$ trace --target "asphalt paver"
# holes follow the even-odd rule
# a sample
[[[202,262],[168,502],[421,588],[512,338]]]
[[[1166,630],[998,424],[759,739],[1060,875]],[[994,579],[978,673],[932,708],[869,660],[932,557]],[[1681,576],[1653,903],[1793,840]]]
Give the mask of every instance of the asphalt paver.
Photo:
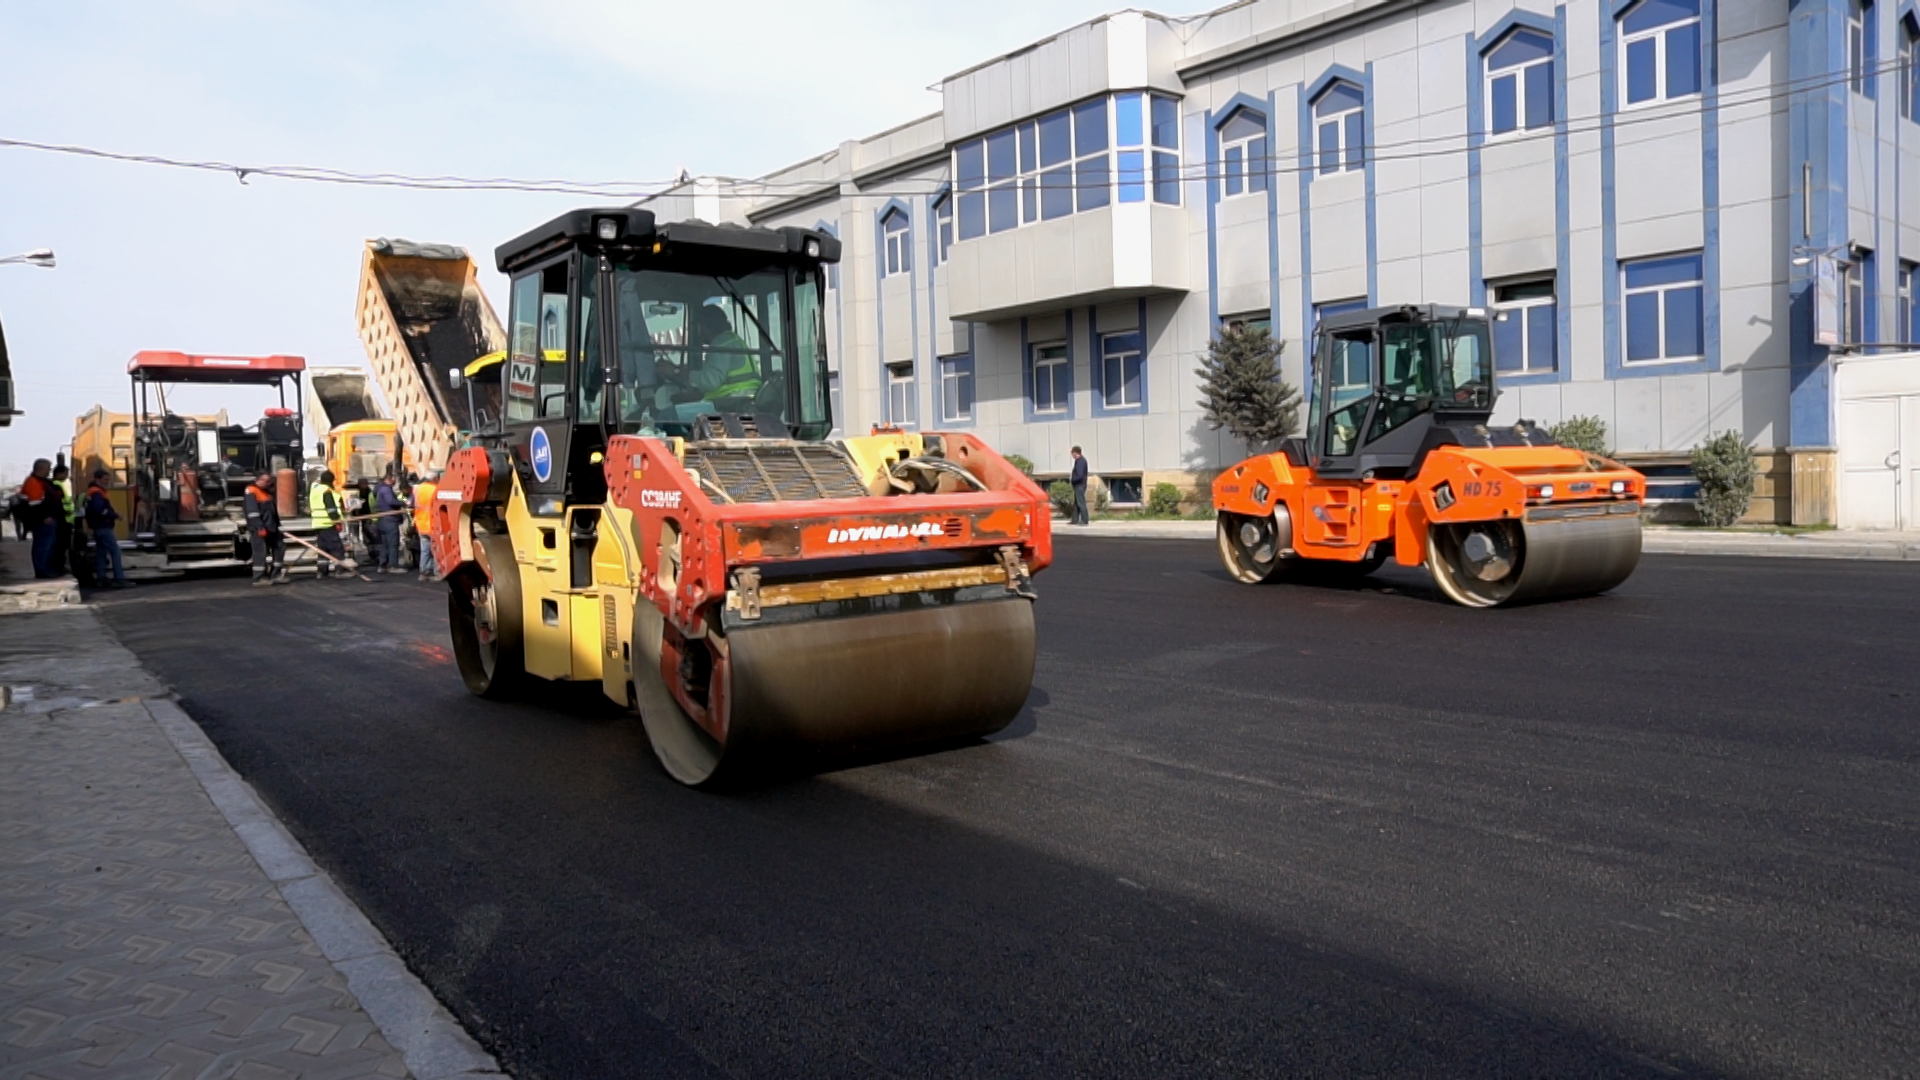
[[[1206,543],[1072,538],[1038,580],[1040,656],[1029,708],[994,739],[717,796],[679,788],[652,762],[638,720],[584,693],[499,705],[467,696],[448,653],[443,590],[409,581],[310,583],[260,591],[230,580],[147,587],[106,602],[105,617],[457,1017],[518,1077],[717,1076],[1903,1076],[1920,1060],[1920,569],[1907,564],[1653,556],[1612,595],[1475,612],[1444,604],[1418,573],[1389,568],[1359,586],[1233,584]]]

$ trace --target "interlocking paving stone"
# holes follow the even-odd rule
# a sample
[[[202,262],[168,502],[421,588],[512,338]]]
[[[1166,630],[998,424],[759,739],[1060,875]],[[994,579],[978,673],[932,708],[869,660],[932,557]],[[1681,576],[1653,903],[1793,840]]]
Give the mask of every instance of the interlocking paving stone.
[[[12,706],[0,712],[0,979],[0,1080],[134,1079],[147,1080],[405,1077],[407,1070],[228,824],[137,696],[161,692],[156,685],[117,700],[48,702],[44,711]]]

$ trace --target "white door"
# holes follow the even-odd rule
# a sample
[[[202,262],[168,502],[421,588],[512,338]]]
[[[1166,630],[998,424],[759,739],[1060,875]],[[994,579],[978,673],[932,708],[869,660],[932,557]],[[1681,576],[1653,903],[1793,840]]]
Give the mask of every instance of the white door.
[[[1843,526],[1850,528],[1895,529],[1902,527],[1901,470],[1902,448],[1902,397],[1882,397],[1840,401],[1839,420],[1844,437],[1840,439],[1839,501]],[[1920,397],[1905,398],[1912,429],[1920,419]],[[1908,454],[1909,463],[1918,463]]]

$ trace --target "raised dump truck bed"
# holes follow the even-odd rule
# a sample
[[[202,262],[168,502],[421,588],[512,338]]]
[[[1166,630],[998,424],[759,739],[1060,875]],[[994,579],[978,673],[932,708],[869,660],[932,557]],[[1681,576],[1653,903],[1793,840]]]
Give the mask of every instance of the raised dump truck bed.
[[[443,470],[460,432],[478,428],[464,391],[456,391],[448,377],[481,356],[505,349],[505,333],[478,282],[474,264],[464,248],[385,238],[366,241],[355,318],[374,376],[391,410],[409,466],[422,472]]]

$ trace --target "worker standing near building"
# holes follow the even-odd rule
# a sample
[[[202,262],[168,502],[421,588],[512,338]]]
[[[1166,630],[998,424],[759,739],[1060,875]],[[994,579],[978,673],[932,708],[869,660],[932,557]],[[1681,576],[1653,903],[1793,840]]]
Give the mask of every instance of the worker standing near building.
[[[92,536],[95,547],[94,580],[101,587],[127,588],[135,585],[125,577],[122,553],[115,534],[115,524],[119,517],[108,496],[109,472],[100,468],[94,473],[81,508],[82,520]]]
[[[64,512],[60,491],[50,479],[51,463],[48,459],[36,459],[31,472],[20,488],[22,503],[21,517],[32,537],[31,557],[36,578],[46,579],[58,576],[53,558],[58,536],[57,522]]]
[[[399,538],[401,526],[401,515],[406,508],[395,490],[396,478],[390,468],[373,489],[373,509],[379,542],[381,570],[386,573],[403,573],[399,561]]]
[[[346,555],[342,538],[345,514],[338,495],[334,490],[335,474],[327,469],[309,489],[309,516],[315,528],[315,544],[327,557],[320,561],[318,573],[321,578],[331,577],[337,568],[345,572],[344,562]]]
[[[244,510],[252,552],[253,584],[257,586],[286,583],[289,579],[285,564],[285,541],[274,496],[274,478],[271,473],[261,472],[245,491]]]
[[[1074,512],[1071,524],[1084,526],[1090,524],[1086,494],[1089,470],[1088,463],[1078,445],[1071,448],[1073,463],[1070,479],[1074,498]]]
[[[429,479],[416,481],[413,485],[411,495],[413,510],[413,520],[418,543],[418,564],[420,580],[429,580],[435,575],[435,566],[431,542],[432,531],[431,510],[438,486],[431,477],[438,474],[430,474]]]

